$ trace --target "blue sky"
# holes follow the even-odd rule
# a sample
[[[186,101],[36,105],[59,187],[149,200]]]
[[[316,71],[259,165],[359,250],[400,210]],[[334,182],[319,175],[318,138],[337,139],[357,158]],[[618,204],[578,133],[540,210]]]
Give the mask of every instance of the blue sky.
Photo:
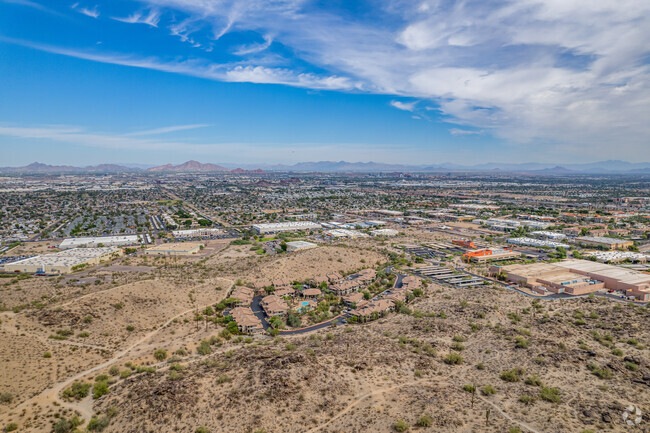
[[[36,161],[59,164],[136,163],[178,163],[191,159],[219,163],[288,163],[318,160],[376,161],[421,164],[503,162],[583,162],[603,159],[650,160],[650,45],[650,3],[645,0],[596,1],[592,0],[468,0],[464,1],[350,0],[196,0],[90,1],[0,0],[0,165],[20,165]]]

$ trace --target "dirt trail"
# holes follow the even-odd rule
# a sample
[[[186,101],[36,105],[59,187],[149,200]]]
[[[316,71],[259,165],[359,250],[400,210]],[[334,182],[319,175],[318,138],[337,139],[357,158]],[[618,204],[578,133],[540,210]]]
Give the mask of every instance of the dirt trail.
[[[516,424],[523,428],[524,431],[528,431],[534,433],[544,433],[540,431],[519,420],[513,418],[507,414],[500,408],[495,404],[486,398],[476,393],[476,395],[479,399],[490,406],[494,409],[503,417],[511,422]]]
[[[385,388],[382,388],[362,395],[352,402],[344,409],[335,416],[325,423],[315,427],[307,431],[307,433],[310,433],[319,431],[330,424],[350,411],[360,403],[366,399],[373,396],[397,389],[403,387],[423,383],[432,384],[423,380],[417,380]]]
[[[197,309],[194,307],[172,317],[123,350],[116,352],[114,356],[105,362],[75,375],[53,385],[37,395],[19,404],[14,410],[19,411],[25,409],[37,402],[46,403],[51,401],[59,404],[64,407],[80,413],[82,418],[89,420],[94,414],[92,407],[92,397],[90,396],[78,402],[67,402],[60,399],[59,396],[60,392],[75,381],[83,378],[88,375],[108,367],[140,345],[146,342],[170,324],[175,320],[186,314],[193,312]],[[203,309],[215,303],[214,302],[198,307],[199,309]],[[231,287],[235,283],[231,281]]]

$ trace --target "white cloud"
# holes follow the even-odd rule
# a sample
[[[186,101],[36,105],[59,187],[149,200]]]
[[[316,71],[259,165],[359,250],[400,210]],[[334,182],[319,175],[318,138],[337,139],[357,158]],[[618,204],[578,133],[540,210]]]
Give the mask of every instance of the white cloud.
[[[650,122],[646,121],[650,111],[650,66],[648,64],[647,41],[650,40],[650,3],[647,0],[481,0],[442,2],[438,0],[412,2],[402,0],[377,0],[376,7],[390,17],[388,21],[357,20],[341,17],[314,7],[304,8],[308,0],[144,0],[151,9],[181,14],[168,31],[195,46],[197,43],[209,47],[229,31],[254,31],[261,35],[273,35],[272,40],[296,53],[301,61],[331,72],[314,74],[288,69],[282,59],[270,57],[260,64],[245,57],[272,50],[270,37],[264,43],[239,47],[235,52],[243,57],[242,62],[232,65],[211,64],[208,60],[189,59],[171,62],[152,58],[56,50],[64,54],[110,63],[124,64],[226,81],[275,83],[316,89],[356,90],[419,99],[438,105],[445,120],[459,125],[479,129],[517,143],[551,143],[577,155],[588,145],[589,152],[604,154],[611,151],[613,142],[624,157],[630,158],[647,151],[647,137],[650,136]],[[210,29],[211,41],[205,41],[205,29]]]
[[[265,50],[270,47],[273,41],[272,35],[264,35],[264,43],[260,43],[245,45],[240,47],[234,52],[236,55],[243,56],[260,52]]]
[[[78,6],[77,2],[71,7],[77,11],[82,14],[97,19],[100,15],[100,13],[96,4],[92,9],[84,7],[78,7]]]
[[[400,110],[408,111],[413,112],[418,101],[408,102],[403,102],[396,100],[392,100],[391,102],[390,100],[390,105]]]
[[[148,130],[132,132],[124,135],[127,136],[141,136],[163,134],[181,131],[189,130],[211,126],[212,125],[206,124],[192,124],[188,125],[181,125],[164,127]]]
[[[145,24],[153,27],[157,27],[160,20],[160,11],[154,8],[152,8],[146,16],[143,11],[139,11],[135,12],[127,17],[123,18],[117,17],[112,18],[121,22],[135,24]]]
[[[479,135],[483,133],[483,131],[482,130],[476,131],[461,129],[457,128],[453,128],[449,130],[449,131],[451,135]]]

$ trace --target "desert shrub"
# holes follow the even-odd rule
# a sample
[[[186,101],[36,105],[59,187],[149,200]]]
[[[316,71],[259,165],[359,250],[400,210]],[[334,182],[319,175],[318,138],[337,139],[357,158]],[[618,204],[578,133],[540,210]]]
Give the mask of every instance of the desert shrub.
[[[422,415],[418,420],[416,424],[419,427],[430,427],[433,423],[433,419],[431,416],[427,415]]]
[[[131,370],[129,369],[125,370],[123,370],[120,374],[120,378],[124,379],[128,378],[131,374]]]
[[[63,398],[70,400],[73,399],[80,400],[86,397],[90,391],[91,385],[90,383],[85,383],[76,381],[71,384],[71,386],[65,389],[62,394]]]
[[[154,353],[154,358],[159,361],[164,361],[167,357],[167,351],[163,349],[157,349]]]
[[[112,376],[116,376],[120,374],[120,370],[118,366],[117,365],[113,365],[109,370],[109,374]]]
[[[617,348],[614,348],[611,352],[613,355],[618,356],[623,356],[623,354],[624,354],[622,350]]]
[[[481,393],[486,396],[492,395],[496,394],[497,390],[491,385],[485,385],[485,386],[481,388]]]
[[[52,356],[51,352],[45,352],[43,355],[44,358],[51,358]]]
[[[535,401],[535,397],[528,394],[524,394],[520,396],[519,401],[525,404],[531,404]]]
[[[14,431],[18,429],[18,424],[14,423],[8,423],[5,428],[5,432],[10,432]]]
[[[515,347],[517,348],[521,348],[525,349],[529,347],[530,343],[531,342],[527,339],[522,337],[516,337],[515,342]]]
[[[130,325],[129,324],[126,328],[127,331],[130,332],[134,331],[135,330],[134,326]]]
[[[606,367],[601,367],[596,364],[592,363],[590,363],[589,365],[588,363],[588,368],[593,374],[602,379],[611,379],[612,377],[612,371]]]
[[[202,340],[200,345],[196,349],[199,354],[201,355],[205,355],[209,354],[213,351],[212,350],[208,341],[204,340]]]
[[[555,403],[559,403],[561,401],[559,389],[555,388],[547,387],[542,387],[540,390],[540,396],[543,400]]]
[[[542,382],[538,375],[530,375],[532,376],[528,376],[525,380],[525,384],[533,386],[541,386],[542,384]]]
[[[13,399],[13,395],[9,393],[1,393],[0,396],[0,403],[8,404],[12,403]]]
[[[210,433],[210,431],[207,427],[201,426],[202,427],[198,427],[195,431],[195,433]]]
[[[93,399],[97,399],[101,397],[106,394],[110,393],[107,382],[101,381],[102,382],[97,382],[93,387]]]
[[[464,385],[463,390],[466,392],[471,393],[475,393],[476,389],[476,386],[472,384],[466,384],[468,385]]]
[[[625,366],[628,370],[633,371],[637,371],[639,366],[636,363],[632,362],[626,362]]]
[[[466,338],[464,336],[458,335],[454,335],[453,340],[455,342],[457,342],[461,343],[466,341]]]
[[[87,338],[89,335],[89,333],[85,331],[81,332],[77,335],[80,338]]]
[[[520,428],[516,427],[511,427],[508,432],[509,433],[522,433],[522,430]]]
[[[110,421],[107,417],[92,417],[87,426],[87,430],[90,431],[95,431],[99,432],[103,430],[109,425]]]
[[[408,430],[409,426],[404,420],[398,420],[393,426],[394,430],[398,432],[404,432]]]
[[[104,374],[103,374],[96,376],[95,379],[96,382],[107,382],[109,378],[108,375]]]
[[[520,375],[524,374],[523,373],[523,369],[519,368],[514,368],[510,370],[503,371],[500,376],[501,379],[507,382],[518,382],[520,379]]]
[[[465,350],[465,346],[464,346],[460,343],[457,342],[453,344],[451,348],[453,349],[451,350],[460,351],[458,352]]]
[[[449,365],[458,365],[462,363],[463,359],[461,355],[457,353],[450,353],[444,358],[444,362]]]

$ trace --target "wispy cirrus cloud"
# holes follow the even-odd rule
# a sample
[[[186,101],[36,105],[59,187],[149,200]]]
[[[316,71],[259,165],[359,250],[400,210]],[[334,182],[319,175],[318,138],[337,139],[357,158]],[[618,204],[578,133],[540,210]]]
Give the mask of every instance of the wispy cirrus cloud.
[[[650,127],[646,114],[650,111],[650,64],[647,43],[650,38],[650,2],[643,0],[600,1],[508,0],[419,1],[377,0],[374,8],[382,13],[353,16],[304,0],[143,0],[146,10],[160,10],[156,25],[191,45],[209,50],[227,42],[226,33],[257,34],[249,43],[226,47],[226,51],[242,57],[239,63],[220,64],[208,59],[175,56],[173,61],[162,55],[147,55],[146,49],[139,55],[65,49],[49,47],[49,51],[100,62],[120,64],[225,81],[283,84],[300,87],[386,94],[435,104],[442,119],[471,131],[480,130],[516,143],[557,143],[576,153],[588,145],[591,152],[605,152],[615,142],[628,157],[647,150]],[[280,55],[269,55],[264,64],[256,63],[261,53],[276,54],[280,48],[296,57],[291,65]],[[396,109],[407,109],[411,103],[397,100]]]
[[[137,11],[126,17],[113,17],[114,20],[126,23],[135,24],[145,24],[153,27],[157,27],[160,20],[160,10],[153,8],[146,14],[142,11]]]
[[[143,136],[163,134],[174,132],[183,131],[201,128],[208,127],[212,125],[206,124],[190,124],[188,125],[182,125],[170,126],[153,129],[141,131],[137,131],[125,134],[125,136]]]
[[[85,7],[79,6],[79,3],[74,3],[71,8],[82,14],[95,19],[99,17],[100,15],[98,5],[96,5],[92,8]]]
[[[476,131],[457,128],[450,128],[449,131],[451,135],[480,135],[485,131],[481,130]]]

